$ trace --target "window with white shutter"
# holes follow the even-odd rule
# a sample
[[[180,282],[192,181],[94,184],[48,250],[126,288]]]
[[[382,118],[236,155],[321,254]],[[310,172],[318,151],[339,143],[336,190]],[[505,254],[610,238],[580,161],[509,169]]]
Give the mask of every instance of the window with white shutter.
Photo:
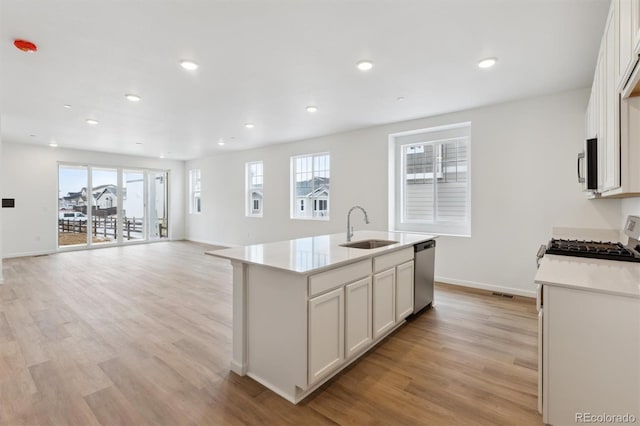
[[[390,141],[393,154],[390,168],[395,184],[393,196],[394,205],[390,207],[390,213],[394,219],[394,226],[396,230],[467,236],[471,235],[470,210],[470,123],[458,124],[391,135]]]

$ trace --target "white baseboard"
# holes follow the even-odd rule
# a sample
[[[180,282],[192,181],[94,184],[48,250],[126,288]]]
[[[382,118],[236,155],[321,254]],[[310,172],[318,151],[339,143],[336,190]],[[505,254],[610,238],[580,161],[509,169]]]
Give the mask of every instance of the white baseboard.
[[[483,283],[473,281],[461,280],[451,278],[436,276],[434,281],[443,283],[479,289],[493,291],[501,293],[509,294],[527,297],[536,298],[536,292],[532,281],[532,291],[516,288],[499,286]]]
[[[185,238],[185,241],[189,241],[191,242],[209,245],[221,246],[230,248],[235,247],[241,247],[240,245],[234,244],[230,244],[225,242],[221,242],[205,240],[195,239]]]
[[[22,257],[29,257],[36,256],[49,255],[57,253],[56,251],[52,251],[47,250],[43,251],[35,251],[31,252],[15,253],[3,254],[3,259],[6,259]]]

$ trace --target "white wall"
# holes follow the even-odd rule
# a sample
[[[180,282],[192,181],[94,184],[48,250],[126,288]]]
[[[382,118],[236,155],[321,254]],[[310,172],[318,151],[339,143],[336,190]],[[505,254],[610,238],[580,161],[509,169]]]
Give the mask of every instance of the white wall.
[[[640,216],[640,197],[625,199],[622,202],[622,225],[626,220],[627,216],[630,215]]]
[[[4,182],[2,195],[16,199],[16,209],[4,209],[2,219],[2,241],[4,249],[3,256],[8,257],[20,256],[55,252],[57,247],[58,189],[58,161],[119,167],[166,169],[170,170],[169,189],[170,193],[169,204],[170,238],[175,239],[184,239],[184,162],[77,150],[44,147],[40,146],[10,143],[4,141],[0,172],[0,181]]]
[[[588,89],[569,92],[377,127],[254,150],[237,152],[187,162],[186,169],[202,168],[202,215],[186,215],[186,237],[191,240],[232,245],[240,245],[346,231],[346,211],[353,205],[360,204],[368,210],[371,224],[366,227],[356,211],[354,221],[356,229],[386,229],[388,221],[388,134],[397,132],[467,121],[472,122],[472,238],[442,237],[437,241],[436,276],[442,281],[529,295],[534,295],[535,255],[539,245],[549,240],[552,226],[617,229],[621,227],[621,200],[586,200],[576,182],[576,155],[583,143],[584,121]],[[325,152],[331,152],[331,220],[326,222],[289,219],[289,156]],[[257,160],[264,160],[264,218],[244,217],[244,163]]]

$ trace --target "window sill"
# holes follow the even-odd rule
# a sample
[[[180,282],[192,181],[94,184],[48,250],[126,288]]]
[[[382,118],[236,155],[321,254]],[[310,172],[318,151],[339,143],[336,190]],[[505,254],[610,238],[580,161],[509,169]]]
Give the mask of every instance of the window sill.
[[[291,217],[289,218],[293,220],[312,221],[328,221],[331,219],[327,216],[323,217]]]

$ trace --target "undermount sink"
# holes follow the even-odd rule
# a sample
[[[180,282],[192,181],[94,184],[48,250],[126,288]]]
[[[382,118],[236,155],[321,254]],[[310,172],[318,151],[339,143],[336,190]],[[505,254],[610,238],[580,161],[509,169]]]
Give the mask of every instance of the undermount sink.
[[[383,240],[370,239],[368,240],[364,240],[358,241],[342,244],[340,246],[349,248],[366,249],[373,249],[382,247],[397,243],[397,241]]]

